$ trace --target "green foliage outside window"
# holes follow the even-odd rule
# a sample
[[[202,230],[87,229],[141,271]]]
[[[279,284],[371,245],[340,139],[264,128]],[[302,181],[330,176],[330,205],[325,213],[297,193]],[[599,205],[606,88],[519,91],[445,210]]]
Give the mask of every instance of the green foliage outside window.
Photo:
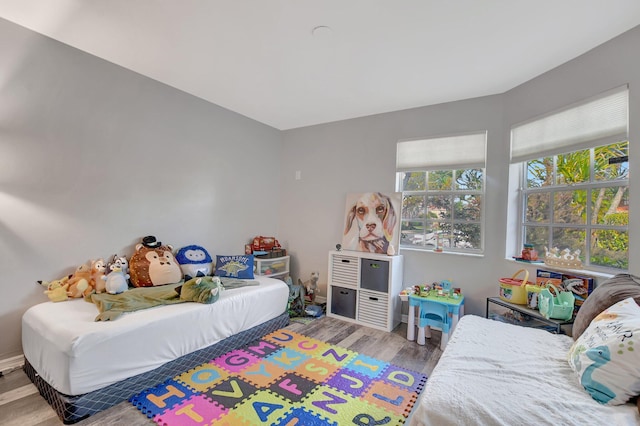
[[[545,248],[557,247],[561,249],[581,249],[581,260],[588,265],[618,269],[628,269],[628,188],[629,180],[628,157],[628,141],[528,161],[525,166],[526,178],[523,201],[525,206],[523,218],[524,243],[532,243],[541,254]]]

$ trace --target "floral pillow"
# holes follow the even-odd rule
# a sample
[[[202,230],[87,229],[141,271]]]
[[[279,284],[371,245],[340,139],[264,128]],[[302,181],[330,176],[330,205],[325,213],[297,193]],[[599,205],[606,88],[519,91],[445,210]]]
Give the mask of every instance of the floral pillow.
[[[617,303],[605,310],[593,319],[589,326],[574,343],[569,352],[568,359],[570,366],[578,376],[580,382],[587,392],[598,402],[609,405],[618,405],[626,403],[629,399],[640,394],[640,308],[631,297]]]
[[[226,256],[218,255],[216,258],[216,267],[214,275],[220,277],[227,277],[243,279],[253,279],[254,275],[253,271],[254,267],[254,262],[253,255],[232,255]]]

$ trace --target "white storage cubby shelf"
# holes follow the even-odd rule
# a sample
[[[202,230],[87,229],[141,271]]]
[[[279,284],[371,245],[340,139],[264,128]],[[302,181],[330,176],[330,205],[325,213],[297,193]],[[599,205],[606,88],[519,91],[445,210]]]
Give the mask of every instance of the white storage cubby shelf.
[[[390,256],[372,253],[352,251],[330,251],[329,256],[329,266],[327,296],[327,316],[332,317],[386,331],[392,331],[401,321],[401,302],[398,295],[402,289],[403,281],[403,259],[402,255]]]
[[[282,256],[284,257],[272,258],[260,258],[254,257],[254,274],[269,276],[275,278],[284,279],[289,274],[290,256]]]

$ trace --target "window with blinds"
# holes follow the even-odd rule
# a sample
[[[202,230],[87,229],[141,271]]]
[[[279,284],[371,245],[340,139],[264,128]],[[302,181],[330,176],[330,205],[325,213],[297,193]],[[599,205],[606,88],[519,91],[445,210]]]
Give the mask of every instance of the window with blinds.
[[[522,165],[522,179],[519,199],[522,207],[520,222],[522,244],[532,244],[544,257],[546,250],[557,248],[557,252],[579,257],[585,267],[596,270],[627,270],[629,238],[628,225],[629,164],[628,159],[628,90],[626,85],[560,110],[511,127],[511,161]]]
[[[484,244],[483,215],[483,205],[485,190],[485,159],[487,132],[482,132],[397,142],[396,169],[397,190],[402,192],[403,196],[402,206],[401,247],[407,247],[437,251],[482,253]]]

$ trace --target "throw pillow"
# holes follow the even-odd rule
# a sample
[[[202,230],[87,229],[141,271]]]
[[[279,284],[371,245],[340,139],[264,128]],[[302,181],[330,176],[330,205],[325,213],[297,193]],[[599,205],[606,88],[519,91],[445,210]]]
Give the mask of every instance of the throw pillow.
[[[232,255],[226,256],[218,255],[216,258],[216,267],[214,275],[221,277],[229,277],[243,279],[253,279],[254,275],[253,271],[254,265],[253,255]]]
[[[587,392],[597,401],[603,404],[614,405],[624,404],[631,398],[640,394],[640,350],[634,350],[640,347],[640,308],[633,298],[627,298],[605,310],[595,318],[581,336],[575,341],[568,354],[568,360],[571,367],[578,376],[580,382]]]
[[[640,304],[640,278],[634,276],[629,274],[618,274],[598,285],[584,302],[576,315],[572,329],[572,334],[575,341],[580,336],[589,325],[594,318],[604,310],[618,302],[632,296]]]

